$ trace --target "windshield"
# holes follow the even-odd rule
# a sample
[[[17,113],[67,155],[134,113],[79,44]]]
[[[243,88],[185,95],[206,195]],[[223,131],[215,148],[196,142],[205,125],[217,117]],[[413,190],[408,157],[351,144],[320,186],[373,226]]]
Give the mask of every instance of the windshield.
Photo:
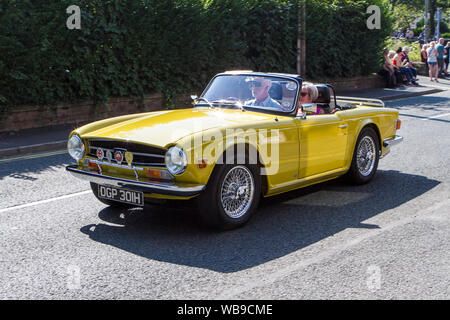
[[[298,86],[295,81],[283,78],[260,76],[234,75],[223,75],[215,78],[208,88],[200,98],[197,105],[223,106],[250,107],[281,112],[290,112],[294,109]]]

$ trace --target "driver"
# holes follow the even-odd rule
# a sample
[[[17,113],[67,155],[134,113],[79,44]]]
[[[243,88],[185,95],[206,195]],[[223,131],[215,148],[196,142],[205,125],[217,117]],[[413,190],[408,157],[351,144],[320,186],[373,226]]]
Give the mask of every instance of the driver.
[[[250,87],[252,91],[252,95],[254,99],[246,101],[245,105],[252,106],[258,106],[274,108],[281,108],[281,104],[269,96],[269,91],[272,85],[272,81],[270,79],[259,77],[254,78],[249,78],[245,80],[248,82]]]

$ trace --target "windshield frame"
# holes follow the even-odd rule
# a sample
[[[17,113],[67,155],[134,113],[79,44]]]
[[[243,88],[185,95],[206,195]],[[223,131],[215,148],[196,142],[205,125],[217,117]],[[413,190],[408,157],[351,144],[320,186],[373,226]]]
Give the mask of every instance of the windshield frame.
[[[251,106],[241,105],[246,110],[285,116],[296,116],[298,107],[299,97],[299,93],[301,90],[303,80],[300,76],[296,75],[283,74],[271,73],[249,72],[226,72],[215,75],[210,81],[199,97],[203,97],[209,89],[214,81],[217,77],[230,76],[237,76],[260,77],[266,77],[270,78],[283,79],[293,81],[297,84],[297,88],[293,105],[292,110],[288,111],[275,110],[263,107],[255,106]],[[196,104],[199,105],[204,105],[202,104]]]

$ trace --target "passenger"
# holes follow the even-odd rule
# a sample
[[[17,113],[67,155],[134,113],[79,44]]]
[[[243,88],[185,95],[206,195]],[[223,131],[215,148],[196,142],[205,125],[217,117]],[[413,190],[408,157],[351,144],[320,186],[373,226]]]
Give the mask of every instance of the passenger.
[[[299,105],[305,104],[312,103],[316,101],[319,95],[317,88],[315,85],[309,82],[305,82],[302,84],[302,88],[300,94],[300,98]],[[324,109],[319,106],[317,106],[317,112],[312,114],[323,114],[325,113]]]
[[[252,106],[259,106],[273,108],[277,108],[281,109],[282,107],[280,103],[273,99],[269,95],[269,91],[272,85],[272,81],[270,79],[262,77],[255,78],[249,78],[245,81],[248,82],[252,92],[253,99],[246,102],[245,105]]]

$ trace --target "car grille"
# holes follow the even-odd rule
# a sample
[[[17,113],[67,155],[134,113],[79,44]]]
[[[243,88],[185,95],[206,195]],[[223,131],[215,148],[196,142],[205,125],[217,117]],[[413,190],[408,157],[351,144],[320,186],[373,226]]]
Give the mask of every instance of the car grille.
[[[105,154],[109,151],[114,155],[115,151],[119,150],[123,152],[127,151],[133,153],[133,160],[132,165],[139,166],[153,166],[162,167],[166,165],[164,159],[166,151],[165,149],[149,146],[141,144],[123,141],[105,140],[92,139],[88,141],[89,147],[89,151],[88,155],[97,159],[97,149],[101,148]],[[126,165],[127,163],[125,157],[120,164]],[[117,163],[113,156],[111,162],[112,163]],[[105,157],[102,161],[107,161]]]

